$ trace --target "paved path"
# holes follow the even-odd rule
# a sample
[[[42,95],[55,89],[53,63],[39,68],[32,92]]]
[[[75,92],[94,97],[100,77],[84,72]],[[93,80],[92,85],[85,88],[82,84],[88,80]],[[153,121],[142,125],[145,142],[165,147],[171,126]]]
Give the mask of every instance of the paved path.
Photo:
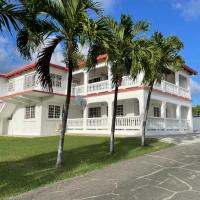
[[[80,177],[75,178],[67,181],[63,181],[56,184],[27,193],[15,199],[16,200],[200,200],[200,143],[192,144],[191,145],[179,146],[134,159],[118,163],[100,170],[98,170]]]

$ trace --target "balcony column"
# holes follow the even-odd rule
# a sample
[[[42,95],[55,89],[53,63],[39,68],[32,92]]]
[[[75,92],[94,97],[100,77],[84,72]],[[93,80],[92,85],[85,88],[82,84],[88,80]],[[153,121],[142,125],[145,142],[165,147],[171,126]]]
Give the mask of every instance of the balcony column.
[[[166,102],[162,102],[161,109],[161,118],[165,119],[164,120],[164,131],[166,131],[166,125],[167,121],[166,116]]]
[[[84,71],[84,95],[87,95],[88,81],[89,72]]]
[[[112,89],[112,77],[111,66],[112,65],[108,64],[108,88],[110,92]]]
[[[177,87],[177,93],[179,96],[179,72],[175,72],[175,84]]]
[[[181,130],[181,106],[179,105],[177,105],[176,110],[176,119],[178,120],[179,130],[180,132]]]
[[[87,125],[88,111],[88,106],[87,104],[84,108],[83,106],[83,131],[87,131]]]

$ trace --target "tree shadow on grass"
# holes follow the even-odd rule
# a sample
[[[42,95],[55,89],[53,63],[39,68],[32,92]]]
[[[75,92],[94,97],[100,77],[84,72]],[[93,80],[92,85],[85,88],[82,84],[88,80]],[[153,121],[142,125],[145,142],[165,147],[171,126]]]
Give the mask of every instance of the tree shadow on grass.
[[[143,148],[140,147],[140,138],[117,138],[115,144],[116,150],[113,156],[108,153],[109,142],[108,140],[98,144],[94,144],[68,150],[64,151],[65,159],[65,167],[61,169],[57,170],[55,167],[56,156],[57,152],[53,152],[34,156],[24,159],[18,161],[0,162],[0,199],[6,197],[15,195],[52,182],[66,178],[75,176],[120,160],[126,159],[132,157],[142,155],[149,152],[155,151],[157,147],[156,147],[155,143],[158,141],[154,139],[147,139],[147,146]]]

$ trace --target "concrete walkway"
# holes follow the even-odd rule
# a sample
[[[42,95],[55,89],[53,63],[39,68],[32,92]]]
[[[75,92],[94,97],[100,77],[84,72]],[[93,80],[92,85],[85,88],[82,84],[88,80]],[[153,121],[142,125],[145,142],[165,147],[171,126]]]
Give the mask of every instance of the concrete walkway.
[[[195,143],[197,144],[182,145],[144,156],[134,159],[118,163],[100,170],[98,170],[80,177],[60,182],[47,187],[35,190],[15,198],[15,200],[200,200],[200,143]]]

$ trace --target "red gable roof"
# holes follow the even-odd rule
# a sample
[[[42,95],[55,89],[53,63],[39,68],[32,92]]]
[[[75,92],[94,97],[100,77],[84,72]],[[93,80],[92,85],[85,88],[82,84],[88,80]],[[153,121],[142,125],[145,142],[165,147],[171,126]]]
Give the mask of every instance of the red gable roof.
[[[184,64],[183,69],[192,75],[197,75],[199,73],[197,71],[186,65],[185,66]]]
[[[32,69],[36,69],[36,64],[30,64],[28,65],[27,65],[23,67],[10,72],[6,74],[0,74],[0,77],[4,78],[8,78],[22,73],[26,71],[28,71]],[[50,63],[50,67],[51,67],[65,71],[68,71],[68,69],[63,67],[59,65],[53,64]]]
[[[23,67],[10,72],[6,74],[0,74],[0,78],[8,78],[18,74],[20,74],[24,72],[29,70],[34,69],[36,68],[36,64],[29,64],[31,65],[27,65]],[[193,69],[186,65],[185,66],[184,64],[183,69],[192,75],[197,75],[198,73],[197,71]],[[68,69],[64,67],[59,65],[49,63],[51,67],[65,71],[68,71]],[[108,56],[107,54],[102,54],[104,55],[101,55],[97,57],[97,61],[100,62],[105,60],[109,57]],[[81,61],[79,64],[79,66],[80,68],[85,66],[86,65],[86,61]]]

